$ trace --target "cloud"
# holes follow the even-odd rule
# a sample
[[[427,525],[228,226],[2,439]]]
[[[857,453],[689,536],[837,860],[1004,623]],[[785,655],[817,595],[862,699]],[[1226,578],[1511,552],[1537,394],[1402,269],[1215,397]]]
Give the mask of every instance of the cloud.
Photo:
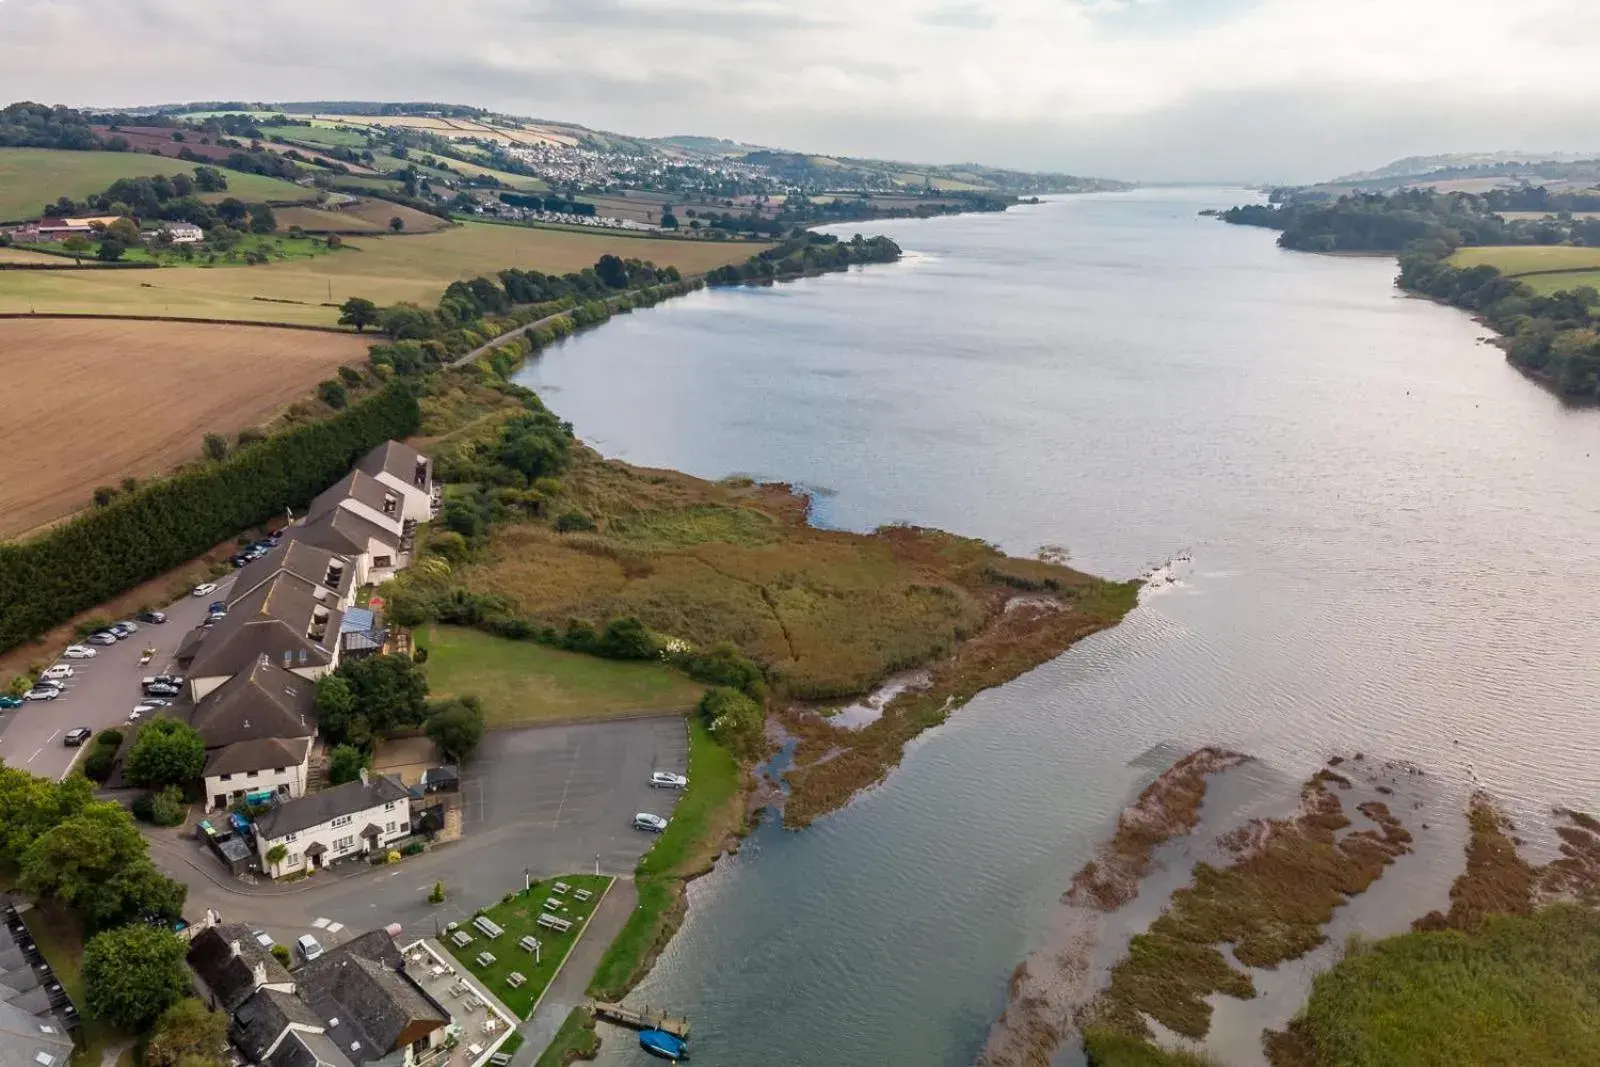
[[[647,135],[689,131],[796,148],[941,160],[977,157],[992,163],[1160,178],[1281,176],[1298,180],[1375,162],[1374,149],[1399,154],[1501,147],[1599,149],[1582,118],[1600,105],[1600,81],[1592,73],[1600,20],[1590,0],[1128,0],[460,0],[445,4],[406,0],[268,0],[250,6],[197,0],[9,0],[0,6],[0,95],[100,106],[195,99],[432,99],[477,105]]]

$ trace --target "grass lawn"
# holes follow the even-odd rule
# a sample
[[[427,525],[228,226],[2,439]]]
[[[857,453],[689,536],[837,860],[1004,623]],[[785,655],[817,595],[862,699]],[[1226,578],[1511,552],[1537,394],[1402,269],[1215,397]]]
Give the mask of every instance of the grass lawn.
[[[558,650],[531,642],[509,640],[461,627],[433,626],[419,642],[428,648],[427,672],[432,693],[440,697],[475,693],[482,699],[490,728],[560,720],[613,718],[649,711],[675,711],[692,707],[706,688],[674,670],[655,663],[618,661]]]
[[[470,223],[433,233],[347,238],[340,254],[263,265],[246,271],[7,271],[0,274],[0,311],[37,311],[213,317],[253,321],[334,325],[338,316],[337,304],[354,295],[384,304],[408,300],[432,307],[448,283],[515,267],[561,273],[589,267],[605,252],[646,259],[690,273],[745,259],[769,246],[758,243],[642,239],[617,235]]]
[[[196,163],[132,152],[84,152],[29,148],[0,148],[0,222],[37,218],[45,205],[64,195],[77,199],[102,191],[120,178],[192,173]],[[228,194],[247,201],[280,200],[306,200],[314,198],[316,192],[282,180],[223,169],[228,181]]]
[[[1468,1067],[1518,1063],[1557,1067],[1600,1064],[1600,915],[1575,906],[1555,906],[1530,916],[1492,918],[1473,935],[1454,931],[1413,933],[1358,947],[1333,969],[1317,977],[1305,1011],[1290,1027],[1308,1064],[1404,1064],[1416,1067]]]
[[[460,925],[474,940],[459,949],[446,935],[440,940],[468,972],[522,1019],[526,1019],[584,929],[580,922],[564,935],[538,925],[537,920],[544,911],[543,901],[554,896],[553,885],[564,881],[573,891],[584,889],[594,893],[590,901],[580,904],[570,892],[558,898],[566,905],[558,914],[564,919],[588,919],[613,879],[609,876],[566,875],[533,883],[529,892],[518,891],[509,904],[502,902],[482,912],[506,931],[493,941],[472,927],[470,920]],[[532,954],[518,946],[522,938],[531,934],[542,945],[538,964]],[[507,979],[513,971],[521,974],[528,980],[520,988],[509,985]],[[486,950],[495,957],[495,962],[485,967],[475,958]]]
[[[744,824],[743,773],[733,756],[713,739],[697,715],[690,718],[689,787],[680,800],[667,827],[636,867],[635,882],[639,899],[637,908],[599,963],[588,992],[601,1000],[619,1000],[644,974],[675,931],[677,922],[673,917],[686,880],[708,870],[730,836],[741,831]]]
[[[179,267],[219,267],[246,266],[245,255],[249,252],[260,252],[274,261],[302,260],[332,254],[338,250],[328,248],[326,240],[283,234],[251,234],[243,237],[228,252],[212,252],[188,245],[174,245],[163,247],[143,244],[127,248],[120,261],[154,263]],[[73,262],[72,258],[56,254],[62,250],[61,244],[42,244],[23,248],[41,258],[35,261],[64,264]],[[81,257],[84,263],[94,263],[95,251],[91,249]],[[302,209],[290,208],[285,213]]]
[[[260,127],[266,137],[281,136],[289,141],[299,141],[320,146],[364,148],[368,139],[355,129],[326,125],[314,125],[309,127],[293,125],[281,126],[268,125]]]
[[[1458,249],[1448,261],[1456,267],[1467,267],[1483,264],[1493,265],[1505,274],[1515,276],[1534,271],[1555,270],[1600,270],[1600,248],[1575,246],[1485,246]]]
[[[578,1060],[594,1059],[600,1047],[600,1040],[595,1030],[595,1024],[592,1012],[580,1006],[570,1012],[550,1044],[536,1062],[535,1067],[565,1067]]]

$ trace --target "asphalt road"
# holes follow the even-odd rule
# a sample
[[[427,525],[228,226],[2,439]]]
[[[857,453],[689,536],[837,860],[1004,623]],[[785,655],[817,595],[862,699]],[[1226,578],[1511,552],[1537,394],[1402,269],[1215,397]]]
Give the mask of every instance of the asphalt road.
[[[598,856],[601,872],[628,876],[656,836],[632,829],[632,816],[641,810],[670,817],[680,793],[648,786],[651,770],[685,771],[688,743],[681,715],[654,718],[491,732],[484,740],[481,757],[463,769],[464,837],[390,868],[357,868],[354,873],[321,875],[268,895],[228,878],[213,857],[196,842],[170,831],[148,830],[154,860],[164,871],[190,887],[185,912],[191,919],[215,908],[225,921],[250,923],[288,946],[302,933],[312,933],[326,947],[390,923],[400,923],[410,936],[432,935],[447,922],[463,919],[522,885],[525,869],[535,878],[593,870]],[[444,882],[448,897],[443,905],[429,905],[425,898],[435,882]]]
[[[212,600],[225,599],[234,579],[229,575],[219,580],[217,593],[202,597],[188,596],[164,609],[169,619],[162,625],[139,623],[139,631],[113,646],[96,646],[96,658],[84,660],[59,660],[73,666],[74,676],[66,681],[66,691],[54,701],[28,701],[20,708],[0,713],[0,758],[7,764],[44,777],[59,778],[67,773],[85,748],[66,748],[60,738],[69,730],[83,725],[95,731],[122,724],[141,697],[141,678],[168,671],[171,659],[185,635],[204,620]],[[158,653],[149,665],[141,667],[138,662],[145,647],[155,647]]]

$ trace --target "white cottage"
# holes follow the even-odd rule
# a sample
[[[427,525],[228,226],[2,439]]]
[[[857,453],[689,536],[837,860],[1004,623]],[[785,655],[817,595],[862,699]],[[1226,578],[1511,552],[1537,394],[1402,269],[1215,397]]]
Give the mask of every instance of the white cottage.
[[[257,848],[263,869],[275,878],[305,870],[316,870],[345,857],[364,856],[410,834],[410,793],[397,779],[386,775],[371,776],[363,769],[361,779],[284,803],[258,818],[256,825]],[[268,859],[280,845],[284,852],[276,862]]]

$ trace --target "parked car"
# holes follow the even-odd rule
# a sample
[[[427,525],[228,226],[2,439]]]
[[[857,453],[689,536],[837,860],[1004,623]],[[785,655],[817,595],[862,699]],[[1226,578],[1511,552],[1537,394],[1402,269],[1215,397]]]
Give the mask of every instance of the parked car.
[[[147,712],[141,706],[133,709],[127,717],[126,722],[131,725],[139,723]]]
[[[67,747],[78,747],[84,744],[92,736],[92,731],[85,727],[78,727],[67,731],[63,738],[63,744]]]
[[[13,709],[21,706],[24,702],[22,698],[6,695],[0,697],[0,709]]]
[[[50,688],[59,691],[64,691],[65,687],[64,681],[58,678],[41,677],[34,682],[34,687],[39,688]]]
[[[216,600],[211,603],[208,610],[211,612],[226,612],[228,608],[228,603],[223,600]]]
[[[637,813],[634,818],[633,825],[635,829],[658,833],[662,832],[668,827],[668,819],[649,813]]]
[[[207,622],[214,623],[224,620],[227,616],[227,611],[211,611],[208,615]]]
[[[135,714],[142,715],[156,711],[162,705],[153,704],[146,700],[141,702],[132,709]]]
[[[251,562],[250,558],[242,553],[233,555],[229,559],[229,563],[236,569],[242,568]]]
[[[164,683],[153,683],[143,687],[145,696],[166,697],[175,697],[181,694],[181,686]]]
[[[252,937],[262,948],[270,951],[274,944],[273,940],[269,934],[262,930],[254,930],[251,935]]]
[[[54,687],[42,686],[36,686],[24,695],[26,700],[41,701],[53,700],[60,696],[62,691]]]
[[[97,650],[91,646],[75,644],[68,647],[63,653],[63,657],[69,659],[85,659],[94,658],[97,654]]]
[[[153,624],[163,624],[167,621],[167,617],[165,613],[160,611],[143,611],[138,613],[135,617],[138,621]]]
[[[217,587],[216,583],[207,582],[196,586],[193,590],[191,595],[197,597],[202,597],[211,595],[216,591]]]
[[[119,639],[117,635],[110,631],[101,631],[91,635],[86,638],[86,642],[91,645],[99,645],[103,646],[116,644]]]
[[[656,771],[651,774],[649,785],[653,788],[661,788],[682,789],[688,787],[688,777],[670,772]]]
[[[324,951],[321,945],[314,936],[307,934],[299,937],[296,942],[296,947],[301,958],[308,962],[314,960],[322,955]]]
[[[120,640],[125,639],[132,635],[132,631],[127,630],[120,622],[109,627],[106,632],[112,634],[116,639]]]
[[[141,685],[146,689],[152,685],[168,685],[176,687],[181,687],[185,680],[183,676],[176,676],[168,674],[159,674],[154,676],[146,676],[141,681]]]
[[[130,620],[122,620],[115,625],[131,634],[138,632],[140,628],[137,623]]]
[[[153,707],[167,707],[172,705],[172,700],[153,697],[146,697],[139,703]]]

